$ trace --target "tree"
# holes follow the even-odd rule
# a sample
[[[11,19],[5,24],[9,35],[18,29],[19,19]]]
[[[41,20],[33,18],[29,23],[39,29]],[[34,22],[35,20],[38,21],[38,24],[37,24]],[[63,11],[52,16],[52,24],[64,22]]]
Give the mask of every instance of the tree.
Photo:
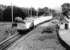
[[[40,16],[44,14],[44,10],[40,8],[38,10],[38,16]]]
[[[70,3],[63,3],[65,4],[61,5],[62,9],[63,16],[64,14],[69,20],[69,17],[68,17],[70,14]]]
[[[20,9],[22,8],[16,7],[14,6],[12,11],[12,9],[11,6],[8,6],[3,12],[3,20],[6,21],[12,21],[12,12],[13,10],[13,20],[15,20],[15,17],[20,17],[24,19],[25,19],[27,15],[24,11],[25,10]]]
[[[68,11],[70,8],[70,3],[65,3],[61,5],[62,9],[62,11]]]
[[[36,16],[36,11],[33,7],[29,9],[29,16]]]
[[[11,7],[7,7],[3,12],[3,21],[12,21],[12,17],[11,14],[12,16],[11,11]]]
[[[3,19],[3,12],[7,7],[8,6],[0,5],[0,21],[4,20]]]
[[[50,9],[48,7],[44,7],[43,9],[45,17],[46,15],[47,17],[50,13]]]

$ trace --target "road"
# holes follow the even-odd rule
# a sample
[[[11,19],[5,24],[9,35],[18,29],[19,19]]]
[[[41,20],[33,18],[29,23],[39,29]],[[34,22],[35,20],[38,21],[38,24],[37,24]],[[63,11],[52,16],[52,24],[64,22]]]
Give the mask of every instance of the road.
[[[66,49],[62,46],[61,45],[58,40],[56,31],[53,31],[53,33],[49,33],[45,32],[47,33],[42,33],[42,31],[46,28],[48,27],[42,27],[40,26],[30,32],[29,33],[18,40],[10,47],[6,50],[64,50]]]

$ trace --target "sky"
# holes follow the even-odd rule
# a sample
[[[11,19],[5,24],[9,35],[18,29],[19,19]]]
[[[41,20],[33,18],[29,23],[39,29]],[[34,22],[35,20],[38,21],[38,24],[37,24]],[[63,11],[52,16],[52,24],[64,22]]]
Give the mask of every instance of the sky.
[[[15,5],[19,7],[29,7],[27,8],[34,7],[36,9],[40,8],[47,7],[54,9],[60,8],[60,4],[61,5],[64,3],[70,3],[70,0],[0,0],[0,4],[9,5],[11,5],[11,2],[14,6]]]

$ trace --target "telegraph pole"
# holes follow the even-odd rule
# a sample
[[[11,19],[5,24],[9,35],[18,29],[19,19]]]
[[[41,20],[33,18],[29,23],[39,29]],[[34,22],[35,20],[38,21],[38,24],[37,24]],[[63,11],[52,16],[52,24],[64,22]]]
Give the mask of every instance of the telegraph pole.
[[[13,3],[11,1],[11,11],[12,21],[12,25],[13,23]]]

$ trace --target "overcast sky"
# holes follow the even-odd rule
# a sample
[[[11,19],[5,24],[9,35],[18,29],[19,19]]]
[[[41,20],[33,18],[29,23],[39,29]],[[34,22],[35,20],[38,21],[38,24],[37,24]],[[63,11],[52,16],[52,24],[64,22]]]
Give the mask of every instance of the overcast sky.
[[[42,8],[46,6],[47,7],[55,9],[60,8],[60,4],[61,5],[64,3],[70,3],[70,0],[0,0],[0,4],[9,5],[11,5],[11,3],[14,5],[21,7],[33,7],[37,9],[37,8],[41,7]]]

